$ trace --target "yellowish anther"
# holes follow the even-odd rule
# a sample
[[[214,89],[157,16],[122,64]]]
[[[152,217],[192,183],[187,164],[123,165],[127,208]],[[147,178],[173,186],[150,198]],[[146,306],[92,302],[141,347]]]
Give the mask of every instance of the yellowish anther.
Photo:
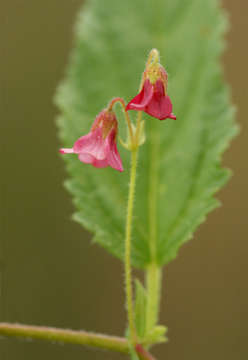
[[[160,64],[158,63],[153,63],[147,67],[145,73],[145,78],[148,78],[151,83],[154,84],[157,80],[161,78]]]
[[[147,68],[151,63],[152,61],[154,64],[159,63],[159,51],[155,48],[151,50],[149,55],[148,58],[146,66]]]
[[[145,80],[148,78],[153,85],[159,77],[159,70],[160,66],[159,61],[160,59],[158,50],[154,48],[150,51],[147,62],[146,63],[145,70],[142,77],[139,90],[140,91],[142,90]]]

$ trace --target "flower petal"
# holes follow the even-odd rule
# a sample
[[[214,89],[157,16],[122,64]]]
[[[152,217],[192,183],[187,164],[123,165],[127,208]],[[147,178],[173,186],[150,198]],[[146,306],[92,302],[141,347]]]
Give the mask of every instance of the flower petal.
[[[169,117],[172,111],[172,104],[170,99],[169,96],[165,96],[161,98],[156,97],[154,96],[152,100],[147,106],[145,111],[152,116],[157,118],[161,120],[163,120]]]
[[[175,119],[175,115],[173,114],[172,113],[172,104],[170,99],[169,96],[165,95],[164,86],[163,82],[161,80],[157,80],[154,86],[154,91],[152,99],[146,107],[144,111],[148,113],[148,114],[161,120],[163,120],[167,118],[171,118]]]
[[[137,95],[127,104],[126,109],[127,110],[136,110],[141,111],[139,110],[144,110],[148,103],[149,103],[153,96],[153,86],[148,79],[146,80],[145,81],[143,87],[140,93]]]
[[[172,113],[167,117],[174,120],[176,120],[176,115]]]
[[[107,151],[107,158],[109,166],[121,172],[124,170],[123,167],[119,152],[118,151],[117,146],[115,140],[116,135],[114,130],[112,130],[108,137],[107,141],[106,153]]]
[[[80,161],[88,164],[92,164],[93,160],[94,162],[94,157],[92,155],[85,153],[80,153],[79,152],[78,157]]]
[[[102,160],[99,160],[95,158],[95,157],[88,153],[80,153],[78,156],[79,160],[82,162],[93,165],[95,167],[100,168],[107,167],[108,165],[108,161],[106,159]]]
[[[73,148],[62,148],[58,151],[62,154],[74,153],[74,152]]]
[[[73,148],[75,153],[81,154],[83,153],[87,155],[88,154],[99,160],[103,160],[106,156],[105,150],[104,141],[101,128],[100,128],[95,129],[95,130],[84,136],[83,136],[76,141]]]
[[[93,166],[97,168],[103,168],[108,166],[109,165],[107,159],[101,160],[94,159],[92,163]]]

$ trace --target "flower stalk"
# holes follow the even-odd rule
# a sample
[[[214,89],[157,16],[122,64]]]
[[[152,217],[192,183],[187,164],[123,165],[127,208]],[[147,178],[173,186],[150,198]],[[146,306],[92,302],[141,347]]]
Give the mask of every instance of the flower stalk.
[[[132,150],[131,155],[131,161],[130,180],[128,200],[127,209],[126,228],[125,249],[125,283],[126,299],[126,303],[128,318],[128,322],[130,334],[130,341],[133,346],[135,345],[137,339],[134,318],[133,295],[132,280],[131,257],[131,234],[132,228],[133,210],[135,190],[137,163],[138,149]]]
[[[130,178],[128,199],[127,208],[126,224],[125,237],[125,254],[124,258],[125,268],[125,282],[126,304],[128,323],[130,344],[134,348],[137,343],[137,337],[135,325],[134,314],[133,293],[132,278],[131,255],[131,245],[132,227],[133,213],[135,190],[137,168],[138,150],[139,146],[144,142],[140,139],[142,124],[142,112],[138,112],[136,127],[133,125],[128,114],[124,100],[119,97],[115,97],[117,98],[112,99],[108,106],[108,111],[112,111],[113,108],[116,103],[120,103],[123,109],[128,129],[129,137],[130,141],[126,144],[122,141],[124,147],[131,151],[131,157]]]
[[[108,110],[111,111],[112,111],[113,107],[116,103],[120,103],[123,109],[124,114],[130,136],[131,142],[134,143],[134,137],[131,120],[129,114],[126,110],[126,106],[124,101],[121,97],[117,97],[113,99],[112,99],[110,103],[109,102]]]

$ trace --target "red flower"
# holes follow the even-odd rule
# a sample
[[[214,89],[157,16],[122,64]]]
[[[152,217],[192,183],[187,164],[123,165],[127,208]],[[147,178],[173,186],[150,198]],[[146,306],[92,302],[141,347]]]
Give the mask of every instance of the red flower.
[[[143,111],[156,118],[163,120],[169,118],[176,120],[176,116],[172,112],[172,105],[171,101],[169,97],[166,93],[167,85],[167,74],[163,67],[158,64],[154,64],[149,67],[144,73],[143,78],[143,83],[142,88],[139,94],[132,99],[126,106],[126,110],[132,110]]]
[[[115,114],[111,111],[103,110],[96,118],[92,126],[90,133],[86,135],[79,138],[74,144],[73,148],[64,148],[60,149],[60,153],[64,154],[73,153],[78,154],[78,157],[81,162],[88,163],[98,168],[101,168],[109,166],[119,171],[123,171],[123,168],[121,159],[117,149],[116,140],[118,124]]]

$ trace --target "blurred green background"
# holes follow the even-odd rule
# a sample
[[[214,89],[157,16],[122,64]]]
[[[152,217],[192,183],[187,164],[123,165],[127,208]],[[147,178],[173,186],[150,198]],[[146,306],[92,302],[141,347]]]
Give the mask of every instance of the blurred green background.
[[[69,196],[62,184],[65,177],[64,165],[58,155],[59,143],[56,136],[55,118],[57,113],[52,101],[57,84],[63,76],[72,42],[72,28],[82,0],[56,0],[48,1],[13,0],[0,2],[0,86],[1,182],[0,305],[0,321],[18,322],[99,331],[122,335],[125,327],[125,320],[122,264],[99,247],[90,245],[90,236],[69,218],[74,210]],[[226,78],[232,85],[234,102],[238,107],[237,118],[243,130],[224,157],[224,164],[234,170],[234,176],[229,183],[218,195],[224,206],[214,211],[196,233],[193,240],[182,248],[177,259],[164,269],[161,321],[169,327],[169,343],[153,350],[159,359],[188,360],[247,359],[248,310],[247,267],[248,244],[247,239],[247,177],[248,173],[245,146],[248,140],[246,130],[247,106],[247,74],[248,52],[246,44],[248,3],[243,0],[225,0],[223,5],[229,10],[232,27],[228,35],[228,47],[223,60]],[[120,355],[74,346],[42,343],[0,338],[0,360],[78,359],[125,359]]]

